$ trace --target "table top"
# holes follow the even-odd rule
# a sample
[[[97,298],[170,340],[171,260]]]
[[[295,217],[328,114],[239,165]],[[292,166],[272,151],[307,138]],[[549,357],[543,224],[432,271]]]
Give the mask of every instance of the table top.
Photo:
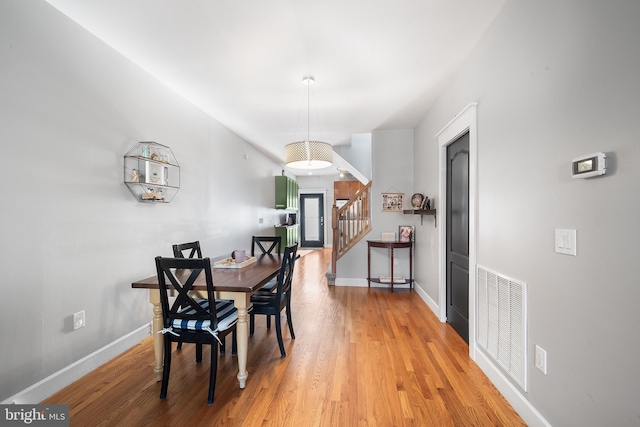
[[[393,241],[373,240],[367,240],[369,246],[378,247],[391,247],[396,248],[411,247],[413,243],[414,242],[408,241]]]
[[[239,269],[217,268],[213,268],[213,263],[226,257],[211,258],[212,272],[214,288],[217,291],[223,291],[253,293],[278,274],[282,261],[281,255],[266,254],[257,256],[256,262]],[[157,274],[150,277],[132,282],[132,288],[153,289],[158,289],[158,284]],[[194,289],[199,290],[206,290],[206,280],[203,273],[196,280],[194,284]]]

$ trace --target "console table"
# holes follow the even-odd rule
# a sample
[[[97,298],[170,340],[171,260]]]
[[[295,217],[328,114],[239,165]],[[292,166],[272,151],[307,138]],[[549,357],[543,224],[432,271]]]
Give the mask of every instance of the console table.
[[[413,242],[388,241],[376,240],[368,240],[368,273],[367,278],[369,287],[371,286],[371,282],[378,283],[390,283],[391,292],[393,292],[394,284],[394,249],[409,248],[409,278],[402,282],[397,282],[404,284],[409,283],[411,291],[413,287]],[[391,273],[390,282],[383,281],[378,278],[371,278],[371,247],[378,248],[387,248],[389,252],[391,268],[390,271]]]

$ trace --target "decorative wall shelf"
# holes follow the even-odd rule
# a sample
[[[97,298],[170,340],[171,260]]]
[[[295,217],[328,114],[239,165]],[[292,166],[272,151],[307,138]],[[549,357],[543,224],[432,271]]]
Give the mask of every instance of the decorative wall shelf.
[[[124,157],[124,182],[139,202],[152,203],[170,203],[180,187],[180,168],[174,155],[170,148],[155,142],[138,142]]]
[[[403,210],[404,214],[408,214],[419,215],[421,216],[421,226],[423,222],[423,216],[426,215],[432,215],[434,218],[434,227],[437,227],[437,214],[436,209],[425,210],[421,209],[415,209],[411,210]]]

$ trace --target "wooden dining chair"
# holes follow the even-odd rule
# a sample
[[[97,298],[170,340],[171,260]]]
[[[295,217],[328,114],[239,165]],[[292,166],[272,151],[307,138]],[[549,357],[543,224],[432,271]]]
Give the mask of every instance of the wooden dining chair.
[[[229,333],[236,330],[236,324],[238,319],[237,310],[231,300],[215,300],[214,295],[214,288],[209,258],[168,258],[156,257],[156,264],[162,311],[163,328],[160,332],[164,335],[164,363],[160,399],[166,399],[171,366],[172,343],[177,342],[195,343],[201,345],[207,344],[211,345],[211,361],[208,396],[207,400],[208,404],[213,404],[217,369],[218,343]],[[193,293],[193,288],[195,281],[200,275],[204,275],[206,282],[206,298],[197,298]],[[178,295],[170,305],[168,287]]]
[[[251,301],[253,308],[250,314],[250,335],[254,334],[255,316],[256,314],[266,315],[269,320],[271,316],[275,316],[275,325],[277,338],[281,354],[281,358],[285,358],[286,354],[283,343],[281,327],[281,311],[286,308],[287,321],[290,333],[292,339],[295,339],[291,311],[291,299],[292,281],[295,263],[297,258],[297,245],[293,245],[285,248],[281,267],[276,280],[276,286],[271,290],[259,290],[251,297]]]

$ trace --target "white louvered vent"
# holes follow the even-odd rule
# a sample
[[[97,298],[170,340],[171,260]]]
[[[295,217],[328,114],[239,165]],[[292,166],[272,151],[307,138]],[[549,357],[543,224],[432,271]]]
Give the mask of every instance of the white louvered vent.
[[[512,377],[514,381],[527,391],[527,341],[526,284],[510,279],[478,265],[477,276],[477,343]]]

